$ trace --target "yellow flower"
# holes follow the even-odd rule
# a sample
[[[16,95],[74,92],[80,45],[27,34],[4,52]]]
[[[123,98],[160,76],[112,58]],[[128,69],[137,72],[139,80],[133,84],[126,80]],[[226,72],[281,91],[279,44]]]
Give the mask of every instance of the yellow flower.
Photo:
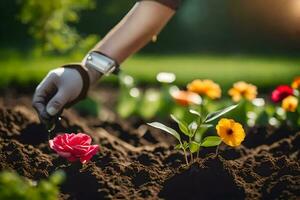
[[[291,85],[292,87],[292,88],[296,89],[300,89],[300,76],[299,76],[295,78]]]
[[[196,79],[187,85],[187,90],[193,92],[197,93],[200,95],[205,95],[210,98],[212,99],[216,99],[221,97],[221,89],[219,85],[211,80],[206,79],[204,80]]]
[[[237,102],[244,98],[250,101],[256,98],[257,94],[257,87],[251,84],[247,83],[243,81],[238,81],[240,82],[236,82],[233,86],[228,92],[228,93],[232,98],[233,101]]]
[[[173,91],[171,94],[172,97],[175,101],[177,103],[180,105],[185,106],[187,106],[191,104],[195,104],[197,105],[201,104],[202,99],[201,98],[198,94],[193,92],[180,90],[176,90],[178,91]]]
[[[245,137],[245,133],[243,128],[241,124],[234,121],[235,120],[230,119],[222,118],[218,123],[216,127],[217,131],[218,136],[219,135],[223,142],[230,146],[239,146],[244,139]]]
[[[284,100],[283,98],[282,104],[282,108],[286,111],[291,112],[295,112],[297,108],[298,104],[298,99],[296,97],[292,96],[290,96],[286,97]]]

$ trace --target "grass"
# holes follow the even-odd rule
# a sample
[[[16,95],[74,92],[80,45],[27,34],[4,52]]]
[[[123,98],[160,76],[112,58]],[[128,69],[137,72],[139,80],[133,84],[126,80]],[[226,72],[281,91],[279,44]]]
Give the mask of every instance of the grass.
[[[257,85],[263,88],[268,88],[273,87],[278,84],[289,84],[296,75],[300,75],[300,59],[298,58],[261,57],[218,55],[189,55],[187,56],[149,57],[136,57],[129,60],[126,64],[126,71],[135,77],[139,77],[140,80],[147,82],[153,82],[155,79],[155,75],[160,71],[167,71],[174,72],[177,76],[177,80],[178,84],[182,85],[196,78],[207,78],[212,79],[219,83],[224,87],[230,87],[233,82],[241,80],[247,81]]]
[[[181,55],[159,56],[149,56],[141,55],[135,56],[129,59],[122,66],[123,71],[132,76],[136,79],[138,83],[145,84],[156,84],[155,74],[162,71],[174,72],[177,77],[176,83],[183,86],[193,79],[198,78],[202,79],[207,78],[212,79],[222,85],[222,87],[227,88],[231,86],[233,82],[241,80],[247,81],[255,84],[262,89],[268,89],[279,84],[289,84],[296,75],[300,75],[300,58],[252,56],[241,55],[237,56],[229,55],[200,55]],[[0,62],[0,72],[1,76],[0,83],[0,88],[11,85],[18,86],[26,86],[38,83],[46,75],[49,70],[59,66],[62,64],[75,61],[74,59],[67,57],[23,57],[19,55],[9,56],[4,60],[2,54]],[[115,83],[116,78],[105,78],[103,82]]]

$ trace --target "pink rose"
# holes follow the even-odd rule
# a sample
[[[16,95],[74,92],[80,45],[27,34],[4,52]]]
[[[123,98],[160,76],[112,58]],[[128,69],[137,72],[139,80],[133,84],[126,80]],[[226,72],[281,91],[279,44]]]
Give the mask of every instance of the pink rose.
[[[83,133],[74,134],[74,133],[69,134],[63,133],[65,134],[60,134],[55,137],[54,139],[50,140],[49,141],[50,148],[57,152],[60,156],[65,157],[68,161],[73,162],[77,160],[81,160],[79,161],[84,164],[85,163],[89,161],[92,157],[94,155],[98,152],[100,146],[96,145],[91,145],[91,141],[92,141],[91,137]]]

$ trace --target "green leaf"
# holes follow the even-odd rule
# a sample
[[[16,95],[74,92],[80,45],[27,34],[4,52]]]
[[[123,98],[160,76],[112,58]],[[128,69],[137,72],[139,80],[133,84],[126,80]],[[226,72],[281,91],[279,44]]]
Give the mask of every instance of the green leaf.
[[[55,172],[49,177],[49,181],[55,185],[58,185],[63,182],[66,178],[65,172],[63,170],[59,170]]]
[[[146,123],[151,126],[162,130],[170,134],[176,138],[177,140],[181,141],[181,139],[179,133],[173,129],[169,127],[165,126],[165,125],[158,122],[154,122],[150,123]]]
[[[213,124],[203,124],[199,127],[204,128],[208,128],[213,127]]]
[[[181,131],[186,135],[190,137],[191,135],[190,130],[189,132],[188,125],[182,120],[180,120],[173,115],[171,114],[170,116],[178,125]]]
[[[205,132],[205,129],[201,129],[199,130],[195,133],[195,135],[194,140],[199,143],[202,141],[202,137]]]
[[[269,122],[269,118],[270,118],[268,114],[265,110],[264,110],[260,112],[255,120],[255,125],[266,126],[267,126]]]
[[[188,129],[193,133],[197,130],[198,126],[198,124],[194,121],[192,122],[188,125]]]
[[[183,144],[181,143],[175,146],[175,149],[178,150],[182,149],[186,150],[189,146],[189,145],[185,140]]]
[[[199,126],[201,127],[199,128],[198,129],[196,133],[195,132],[195,136],[194,140],[199,143],[202,141],[202,138],[204,134],[205,134],[208,129],[209,128],[213,126],[212,124],[203,124]]]
[[[234,109],[238,106],[238,104],[236,105],[232,105],[230,106],[215,112],[208,114],[205,120],[206,124],[208,122],[210,122],[229,112]]]
[[[183,148],[182,144],[177,144],[174,148],[177,150],[181,150],[179,149]]]
[[[184,151],[185,150],[189,147],[189,143],[185,141],[184,140],[183,147]]]
[[[220,137],[216,136],[209,136],[204,138],[202,143],[201,146],[206,147],[210,147],[219,145],[222,141]]]
[[[197,152],[199,150],[200,146],[200,144],[194,141],[192,141],[189,145],[190,152],[193,153]]]
[[[201,117],[201,115],[198,111],[191,109],[189,111],[190,113],[198,116]]]

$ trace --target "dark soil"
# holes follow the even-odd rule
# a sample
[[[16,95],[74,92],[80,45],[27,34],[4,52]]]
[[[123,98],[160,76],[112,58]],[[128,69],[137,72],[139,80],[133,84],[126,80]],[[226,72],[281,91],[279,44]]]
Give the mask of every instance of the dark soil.
[[[8,169],[16,171],[20,174],[31,179],[38,180],[48,177],[54,170],[63,169],[68,177],[61,187],[61,199],[91,200],[110,199],[244,199],[300,199],[300,170],[299,161],[300,133],[283,128],[272,133],[267,128],[253,128],[248,133],[244,146],[234,149],[221,145],[219,156],[214,155],[214,148],[204,150],[201,154],[201,158],[185,168],[183,154],[168,146],[172,141],[161,132],[147,127],[143,124],[125,122],[116,118],[110,121],[102,121],[98,119],[81,118],[73,110],[65,112],[63,122],[57,130],[67,132],[84,132],[90,134],[93,138],[94,143],[100,144],[101,152],[85,165],[78,163],[71,164],[51,151],[48,146],[48,134],[44,127],[40,125],[34,112],[30,107],[29,100],[24,99],[8,101],[1,99],[0,104],[0,170]]]

